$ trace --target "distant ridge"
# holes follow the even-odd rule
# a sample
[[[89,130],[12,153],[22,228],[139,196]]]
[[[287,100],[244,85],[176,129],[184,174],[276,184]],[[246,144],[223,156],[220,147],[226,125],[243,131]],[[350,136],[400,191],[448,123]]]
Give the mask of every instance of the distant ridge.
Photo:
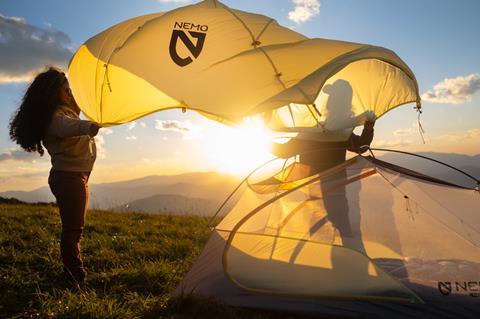
[[[107,210],[112,209],[124,211],[126,206],[131,210],[135,207],[147,212],[158,213],[158,209],[163,206],[173,208],[177,214],[181,214],[178,208],[183,206],[187,214],[198,214],[203,215],[214,206],[222,202],[239,183],[241,179],[214,172],[194,172],[175,175],[154,175],[123,181],[90,185],[91,196],[90,201],[90,208]],[[412,156],[387,152],[375,151],[375,156],[385,161],[443,180],[459,185],[472,188],[476,187],[475,182],[457,172],[439,164]],[[472,156],[454,153],[418,152],[419,155],[433,158],[451,165],[480,179],[480,154]],[[0,196],[6,200],[12,198],[28,203],[47,202],[55,202],[55,199],[47,186],[29,192],[23,191],[13,191],[1,192]],[[195,212],[191,207],[195,207],[199,206],[199,211]]]
[[[471,188],[475,188],[476,186],[475,182],[467,177],[458,172],[440,164],[413,156],[401,154],[377,151],[375,151],[376,156],[385,161],[434,177],[458,185]],[[414,154],[416,154],[434,159],[450,165],[467,173],[480,180],[480,154],[474,155],[473,156],[469,155],[454,153],[419,152]]]
[[[15,198],[8,198],[0,197],[0,204],[26,204],[26,203]]]
[[[222,201],[234,188],[238,183],[240,179],[234,177],[213,172],[195,172],[183,174],[162,176],[158,175],[147,176],[131,180],[116,182],[96,184],[90,184],[90,208],[103,210],[116,209],[124,205],[132,203],[144,199],[160,195],[178,196],[180,197],[172,197],[179,201],[175,205],[165,197],[163,199],[168,202],[168,206],[177,208],[182,206],[184,202],[198,203],[202,210],[197,214],[206,214],[202,211],[211,207],[213,204]],[[55,202],[55,199],[47,185],[29,192],[23,191],[9,191],[0,193],[0,196],[4,198],[15,198],[21,201],[29,203],[44,202]],[[190,209],[187,213],[191,214],[193,213]]]
[[[218,208],[221,202],[217,201],[199,198],[191,198],[180,195],[160,194],[146,198],[137,200],[113,209],[114,211],[125,212],[140,212],[164,214],[166,213],[176,215],[194,215],[211,216]]]
[[[55,203],[53,202],[41,202],[29,203],[19,200],[16,198],[5,198],[0,196],[0,204],[12,204],[23,205],[27,204],[32,205],[40,205],[44,206],[55,205]]]

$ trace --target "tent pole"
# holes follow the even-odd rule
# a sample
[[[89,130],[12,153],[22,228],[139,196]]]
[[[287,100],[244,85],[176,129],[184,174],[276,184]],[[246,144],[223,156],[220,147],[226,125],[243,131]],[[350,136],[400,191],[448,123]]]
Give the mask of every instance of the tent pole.
[[[397,153],[409,155],[421,158],[432,161],[450,168],[466,176],[476,182],[477,188],[478,191],[480,184],[480,180],[469,174],[453,166],[435,159],[425,156],[417,154],[404,151],[396,150],[392,149],[374,148],[369,147],[367,148],[371,151],[383,151]]]

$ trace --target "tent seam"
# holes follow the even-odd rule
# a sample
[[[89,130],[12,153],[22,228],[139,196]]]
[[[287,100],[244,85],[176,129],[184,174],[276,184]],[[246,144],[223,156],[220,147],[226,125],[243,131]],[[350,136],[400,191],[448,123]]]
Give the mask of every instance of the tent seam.
[[[270,19],[266,24],[262,30],[260,32],[255,39],[255,42],[260,40],[260,38],[263,34],[273,21],[275,21],[274,19]]]
[[[256,49],[257,45],[255,43],[255,38],[253,34],[244,21],[240,19],[232,9],[225,5],[223,5],[223,8],[231,14],[241,23],[244,28],[249,34],[251,38],[252,42],[252,44]]]
[[[286,86],[280,78],[281,74],[276,67],[271,58],[265,51],[262,47],[258,47],[256,42],[256,38],[254,36],[252,32],[241,18],[231,9],[227,6],[224,5],[224,9],[226,10],[234,16],[243,26],[248,32],[252,40],[252,45],[253,45],[255,49],[260,49],[272,66],[275,72],[275,76],[281,84],[285,90],[287,88]],[[273,19],[271,19],[266,25],[264,29],[266,29],[270,23]]]

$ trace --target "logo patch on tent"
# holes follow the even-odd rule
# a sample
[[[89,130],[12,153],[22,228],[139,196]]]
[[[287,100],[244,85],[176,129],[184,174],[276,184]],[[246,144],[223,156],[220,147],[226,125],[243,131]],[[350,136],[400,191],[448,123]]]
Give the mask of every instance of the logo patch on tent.
[[[447,296],[451,293],[452,289],[452,286],[450,282],[438,282],[438,288],[440,292],[441,293],[446,296]]]
[[[447,282],[438,282],[438,288],[441,293],[446,296],[450,295],[454,291],[458,293],[468,294],[472,297],[480,297],[480,281],[471,281],[455,282],[451,282],[445,281]]]
[[[193,62],[193,58],[197,59],[202,51],[208,29],[208,25],[203,25],[185,22],[175,22],[174,28],[175,28],[172,32],[169,48],[169,52],[172,59],[179,66],[183,67]],[[177,47],[178,39],[180,39],[183,44],[190,53],[190,55],[183,57],[177,52]],[[196,39],[195,43],[191,40]]]

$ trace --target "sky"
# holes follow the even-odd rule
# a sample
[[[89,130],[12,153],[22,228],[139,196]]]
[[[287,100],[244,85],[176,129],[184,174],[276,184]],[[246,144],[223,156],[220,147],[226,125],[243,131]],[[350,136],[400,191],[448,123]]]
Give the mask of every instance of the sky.
[[[475,0],[450,1],[418,0],[391,1],[369,0],[225,0],[225,4],[236,9],[264,14],[309,37],[327,38],[378,45],[395,51],[410,67],[416,75],[422,96],[423,113],[420,120],[425,131],[425,144],[420,136],[417,121],[417,114],[412,105],[406,105],[391,111],[377,121],[373,146],[420,152],[429,151],[472,155],[480,154],[480,64],[478,56],[480,49],[480,2]],[[0,0],[0,190],[30,190],[46,185],[50,165],[48,155],[41,157],[21,151],[8,137],[8,121],[18,105],[31,77],[46,64],[65,67],[76,49],[89,38],[114,24],[135,16],[168,10],[197,1],[179,0],[85,0],[81,1],[53,0]],[[233,174],[245,174],[249,168],[268,158],[269,154],[262,147],[269,142],[263,139],[254,145],[251,140],[258,140],[258,132],[238,132],[215,123],[189,111],[183,114],[178,109],[154,114],[130,123],[101,130],[97,140],[100,151],[91,181],[96,183],[130,179],[150,175],[175,174],[192,171],[218,171]],[[247,154],[258,154],[254,159]]]

